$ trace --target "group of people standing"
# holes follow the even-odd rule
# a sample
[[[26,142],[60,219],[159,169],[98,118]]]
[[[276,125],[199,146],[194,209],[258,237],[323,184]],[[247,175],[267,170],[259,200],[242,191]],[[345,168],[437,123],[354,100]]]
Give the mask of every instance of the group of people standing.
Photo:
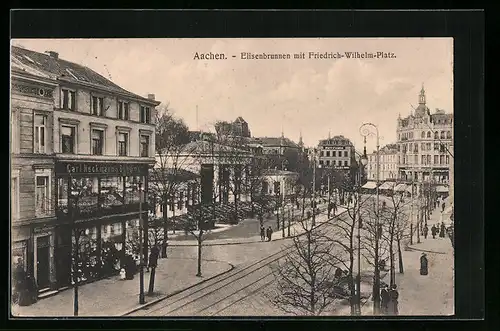
[[[443,221],[441,224],[441,225],[434,224],[431,228],[431,234],[433,239],[435,239],[438,234],[440,238],[445,238],[446,236],[446,227]],[[423,228],[422,232],[424,236],[425,239],[427,239],[429,229],[427,225],[426,224]]]
[[[262,227],[261,225],[260,230],[261,241],[271,241],[272,237],[273,230],[272,229],[270,225],[266,230],[263,225]]]
[[[397,290],[397,285],[395,284],[389,287],[386,283],[382,288],[380,293],[381,301],[381,313],[385,315],[398,315],[399,311],[398,310],[398,302],[399,294]]]

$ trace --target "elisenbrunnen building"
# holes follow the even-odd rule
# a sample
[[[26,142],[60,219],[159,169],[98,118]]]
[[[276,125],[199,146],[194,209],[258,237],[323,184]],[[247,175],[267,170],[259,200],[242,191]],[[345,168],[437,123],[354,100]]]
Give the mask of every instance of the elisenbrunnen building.
[[[12,264],[23,263],[27,273],[33,275],[41,293],[62,288],[72,284],[72,251],[78,242],[81,281],[90,281],[117,271],[126,252],[130,253],[138,237],[139,209],[142,208],[143,217],[147,217],[148,208],[145,197],[140,204],[140,189],[147,197],[148,183],[148,170],[155,164],[155,128],[154,119],[155,107],[160,104],[151,93],[147,98],[127,91],[87,67],[60,59],[56,52],[41,53],[13,46],[11,50],[11,215]]]

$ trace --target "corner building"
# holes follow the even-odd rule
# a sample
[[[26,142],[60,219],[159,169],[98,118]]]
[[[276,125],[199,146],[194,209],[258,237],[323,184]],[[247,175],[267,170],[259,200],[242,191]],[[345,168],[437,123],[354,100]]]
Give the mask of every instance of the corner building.
[[[16,63],[17,71],[43,77],[53,86],[50,110],[43,112],[34,109],[31,121],[26,117],[25,126],[32,126],[34,134],[28,137],[20,133],[26,140],[33,139],[33,152],[26,154],[47,160],[48,166],[34,168],[42,177],[35,180],[37,191],[51,198],[41,204],[51,211],[54,220],[44,233],[50,230],[49,242],[50,262],[50,282],[42,281],[41,275],[34,273],[39,287],[60,288],[72,284],[72,250],[78,242],[81,278],[88,281],[115,272],[126,251],[132,253],[133,241],[137,236],[139,224],[139,209],[142,208],[143,217],[147,217],[148,206],[145,199],[140,203],[140,189],[147,197],[148,183],[148,171],[155,163],[155,135],[154,110],[159,103],[152,94],[145,98],[127,91],[90,69],[61,59],[55,51],[44,54],[12,46],[11,62]],[[40,267],[46,263],[37,256],[34,263]],[[40,152],[41,139],[44,145],[43,153]],[[36,194],[37,209],[41,202]],[[20,179],[24,176],[20,169]]]
[[[447,113],[443,110],[437,109],[432,114],[426,104],[425,89],[422,87],[419,97],[419,104],[412,115],[405,118],[399,117],[397,122],[399,178],[406,181],[423,182],[430,182],[444,184],[449,184],[452,170],[453,140],[453,114]]]

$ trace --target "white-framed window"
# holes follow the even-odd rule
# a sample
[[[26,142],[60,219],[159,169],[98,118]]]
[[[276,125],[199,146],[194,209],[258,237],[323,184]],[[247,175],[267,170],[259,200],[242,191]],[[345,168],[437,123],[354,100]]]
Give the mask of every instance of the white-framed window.
[[[100,116],[104,116],[104,98],[99,96],[92,96],[91,99],[91,114],[93,115]]]
[[[50,213],[51,199],[51,184],[50,186],[51,179],[51,169],[35,169],[35,212],[37,217],[41,216],[45,216]]]
[[[64,153],[70,154],[74,154],[76,153],[75,149],[76,145],[76,137],[77,127],[72,125],[62,125],[61,128],[61,152]]]
[[[19,219],[20,208],[19,201],[20,201],[19,194],[20,196],[19,187],[19,170],[11,170],[11,214],[12,220],[16,220]]]
[[[149,156],[150,140],[150,135],[144,134],[140,134],[140,156],[143,157],[147,157]]]
[[[19,117],[19,112],[16,108],[11,111],[11,153],[19,153],[19,143],[20,139],[19,134],[19,124],[20,126]]]
[[[147,124],[151,123],[151,116],[150,107],[144,106],[140,106],[140,122],[143,123],[147,123]]]
[[[129,103],[124,101],[118,101],[118,119],[125,120],[129,120]]]
[[[128,133],[126,132],[118,132],[118,155],[121,156],[127,156],[128,154]]]
[[[92,151],[92,155],[103,155],[104,147],[104,130],[100,129],[91,129],[91,135]]]
[[[46,145],[47,139],[46,135],[47,131],[47,115],[34,113],[33,117],[34,127],[34,133],[33,137],[34,141],[33,143],[34,153],[39,153],[43,154],[46,153]]]
[[[75,110],[76,108],[76,92],[73,90],[65,88],[61,88],[61,108],[67,110]]]

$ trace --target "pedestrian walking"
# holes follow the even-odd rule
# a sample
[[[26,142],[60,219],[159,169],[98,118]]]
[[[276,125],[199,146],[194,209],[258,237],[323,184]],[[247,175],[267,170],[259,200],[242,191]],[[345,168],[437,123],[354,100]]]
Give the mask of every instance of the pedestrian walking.
[[[271,241],[272,237],[272,232],[273,232],[271,227],[270,225],[267,229],[267,241]]]
[[[337,211],[337,205],[335,201],[333,203],[333,215],[336,215]]]
[[[398,310],[398,302],[399,294],[397,290],[397,285],[395,284],[394,283],[389,291],[389,300],[388,311],[390,315],[398,315],[399,311]]]
[[[262,225],[260,228],[260,233],[261,241],[264,241],[266,237],[265,230],[265,229]]]
[[[441,225],[440,230],[439,237],[444,238],[445,238],[446,230],[444,222],[442,222]]]
[[[425,253],[422,253],[420,259],[420,275],[428,275],[428,260]]]
[[[388,306],[390,298],[389,295],[388,286],[386,285],[385,284],[382,288],[380,295],[381,299],[381,313],[385,315],[388,313]]]
[[[429,230],[427,225],[425,225],[423,231],[424,238],[426,239],[428,235],[428,232]]]
[[[441,206],[442,206],[442,211],[441,212],[443,213],[445,209],[445,202],[443,202]]]
[[[434,240],[435,238],[435,237],[437,233],[437,231],[438,231],[436,226],[434,224],[431,229],[431,233]]]

